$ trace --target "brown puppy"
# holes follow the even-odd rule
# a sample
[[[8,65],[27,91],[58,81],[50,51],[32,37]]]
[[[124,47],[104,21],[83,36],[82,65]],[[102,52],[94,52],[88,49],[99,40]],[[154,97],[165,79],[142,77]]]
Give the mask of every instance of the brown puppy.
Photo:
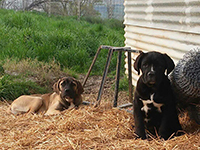
[[[82,86],[81,83],[73,78],[69,77],[64,77],[60,79],[53,85],[53,93],[44,94],[42,95],[38,94],[32,95],[23,95],[19,97],[15,100],[13,102],[10,106],[7,111],[9,113],[17,114],[30,113],[43,113],[47,115],[56,114],[60,114],[60,112],[64,110],[69,108],[69,106],[74,104],[76,108],[77,107],[82,103],[82,99],[81,95],[84,91]]]

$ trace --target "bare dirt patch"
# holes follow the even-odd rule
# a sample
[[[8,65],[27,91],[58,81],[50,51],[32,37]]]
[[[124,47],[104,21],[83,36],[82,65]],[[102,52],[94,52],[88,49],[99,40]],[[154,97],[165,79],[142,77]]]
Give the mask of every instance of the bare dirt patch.
[[[94,102],[96,101],[98,94],[102,78],[101,76],[92,76],[90,77],[89,77],[84,88],[84,92],[83,97],[85,101]],[[107,78],[105,83],[104,88],[101,99],[105,102],[105,101],[113,103],[114,99],[114,92],[115,80],[110,78]],[[121,104],[129,103],[128,96],[128,92],[126,91],[120,91],[118,94],[118,105],[123,105]],[[83,75],[79,77],[79,79],[82,83],[85,77],[85,76],[84,77]]]

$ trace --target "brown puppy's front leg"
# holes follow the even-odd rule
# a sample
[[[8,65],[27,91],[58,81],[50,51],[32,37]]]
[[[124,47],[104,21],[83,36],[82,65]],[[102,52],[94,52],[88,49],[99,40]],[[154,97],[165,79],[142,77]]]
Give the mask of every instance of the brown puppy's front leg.
[[[47,115],[56,115],[61,114],[61,111],[57,110],[53,109],[55,110],[51,109],[53,110],[49,110],[44,114]]]
[[[61,105],[59,101],[54,102],[56,103],[51,104],[47,111],[46,111],[45,115],[52,115],[57,114],[61,114],[61,113],[60,109]]]

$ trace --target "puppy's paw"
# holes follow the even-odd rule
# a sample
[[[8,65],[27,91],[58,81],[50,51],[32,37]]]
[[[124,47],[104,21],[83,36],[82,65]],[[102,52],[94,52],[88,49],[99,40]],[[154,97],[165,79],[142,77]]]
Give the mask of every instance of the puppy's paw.
[[[135,139],[142,139],[143,140],[147,139],[146,135],[141,135],[135,132]]]

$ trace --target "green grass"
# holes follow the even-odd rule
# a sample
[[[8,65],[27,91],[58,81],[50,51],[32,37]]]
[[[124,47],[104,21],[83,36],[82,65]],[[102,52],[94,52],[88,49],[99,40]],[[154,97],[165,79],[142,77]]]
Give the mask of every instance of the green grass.
[[[74,17],[54,17],[56,16],[48,17],[43,14],[32,13],[28,12],[19,12],[3,10],[0,10],[0,33],[1,31],[0,39],[0,59],[11,58],[16,58],[19,60],[30,58],[40,60],[38,61],[50,62],[54,60],[62,66],[60,67],[68,68],[73,70],[78,73],[85,73],[89,67],[96,52],[97,48],[101,45],[120,46],[124,46],[124,33],[123,28],[120,21],[106,21],[102,21],[102,23],[92,23],[85,19],[81,19],[81,21],[77,21]],[[97,67],[94,67],[94,73],[97,74],[103,69],[107,52],[105,49],[99,57],[97,61]],[[115,69],[116,60],[114,59],[111,63],[111,71]],[[114,54],[114,58],[118,55]]]
[[[53,16],[49,17],[44,13],[28,12],[24,12],[0,9],[0,65],[2,65],[6,73],[0,75],[0,97],[13,100],[13,99],[22,94],[43,93],[51,90],[51,86],[56,79],[65,75],[69,75],[77,77],[77,74],[86,74],[92,61],[97,49],[101,45],[120,46],[124,46],[124,31],[122,22],[115,20],[103,20],[99,18],[82,18],[79,22],[76,17]],[[92,74],[98,75],[102,75],[107,57],[108,50],[102,50],[98,58],[92,71]],[[109,70],[109,74],[114,76],[117,62],[117,53],[114,52]],[[124,69],[123,60],[122,67]],[[121,71],[123,75],[125,71]]]
[[[10,75],[5,75],[0,78],[0,97],[7,100],[13,100],[20,96],[20,95],[25,94],[42,93],[44,93],[48,91],[42,87],[38,86],[35,82],[29,80],[27,81],[26,82],[24,78],[18,76],[14,77]]]

